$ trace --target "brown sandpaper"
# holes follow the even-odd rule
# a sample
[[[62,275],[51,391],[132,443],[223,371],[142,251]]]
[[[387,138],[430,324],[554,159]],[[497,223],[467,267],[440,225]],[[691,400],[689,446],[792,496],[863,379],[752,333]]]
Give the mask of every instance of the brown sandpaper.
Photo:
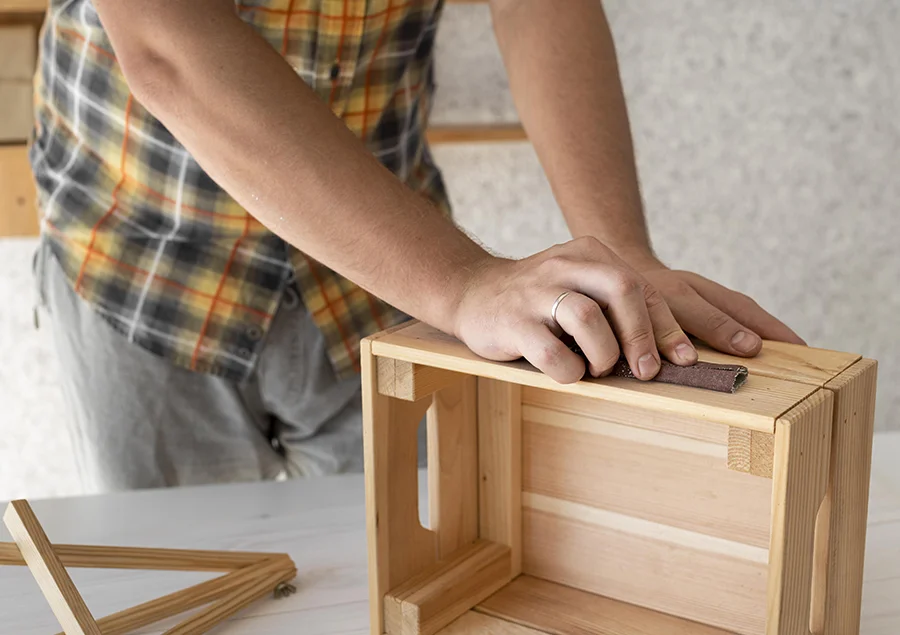
[[[659,372],[651,381],[698,388],[729,393],[733,393],[746,382],[749,372],[745,366],[739,365],[698,362],[690,366],[680,366],[661,359],[661,367]],[[610,374],[614,376],[636,379],[627,361],[623,355],[618,361]],[[583,353],[571,337],[563,337],[565,341],[571,350],[584,357]]]
[[[702,362],[698,362],[690,366],[679,366],[662,359],[660,370],[652,381],[706,389],[720,392],[733,393],[745,383],[748,377],[748,369],[740,365],[717,364]],[[629,378],[635,378],[627,361],[623,357],[614,367],[611,375]]]

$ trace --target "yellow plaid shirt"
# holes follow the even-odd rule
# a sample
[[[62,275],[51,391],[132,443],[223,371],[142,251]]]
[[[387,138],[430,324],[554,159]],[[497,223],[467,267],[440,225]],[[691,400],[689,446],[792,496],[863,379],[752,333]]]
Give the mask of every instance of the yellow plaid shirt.
[[[357,371],[360,338],[406,319],[404,314],[286,244],[256,221],[209,177],[176,139],[133,98],[90,0],[52,0],[44,26],[36,82],[36,121],[30,156],[39,192],[43,232],[76,291],[128,340],[183,367],[239,381],[251,374],[265,335],[287,285],[296,282],[306,306],[326,338],[332,363],[341,377]],[[450,214],[441,175],[432,161],[424,137],[433,85],[432,52],[443,0],[252,0],[235,4],[236,13],[270,43],[388,169]]]

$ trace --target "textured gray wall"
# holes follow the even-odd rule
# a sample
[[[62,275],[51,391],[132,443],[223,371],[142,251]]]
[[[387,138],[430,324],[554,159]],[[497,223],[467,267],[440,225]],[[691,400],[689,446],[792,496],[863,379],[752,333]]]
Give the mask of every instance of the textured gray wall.
[[[900,177],[900,3],[896,0],[817,1],[617,0],[605,3],[616,40],[632,121],[647,212],[657,252],[672,266],[694,270],[751,295],[792,326],[813,345],[861,353],[880,360],[878,427],[900,429]],[[523,143],[485,146],[442,146],[435,153],[446,174],[460,223],[493,248],[513,256],[527,255],[569,237],[531,147]],[[435,122],[516,121],[516,116],[490,26],[487,6],[450,6],[439,36],[438,95]]]

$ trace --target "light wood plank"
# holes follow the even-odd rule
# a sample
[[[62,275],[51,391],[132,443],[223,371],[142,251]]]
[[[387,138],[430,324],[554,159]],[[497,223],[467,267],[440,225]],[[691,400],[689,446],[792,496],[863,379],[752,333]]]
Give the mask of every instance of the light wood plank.
[[[278,572],[286,574],[281,581],[287,582],[297,574],[292,561],[286,556],[273,558],[260,564],[254,564],[207,581],[137,605],[97,620],[98,625],[104,635],[125,635],[143,627],[196,608],[246,587],[247,583]]]
[[[587,418],[639,428],[646,429],[722,445],[728,445],[728,427],[719,423],[695,418],[676,413],[655,411],[633,405],[628,405],[542,389],[524,387],[522,396],[523,406],[537,406],[560,412],[575,414]]]
[[[25,500],[10,502],[4,515],[4,522],[18,547],[32,574],[58,621],[68,635],[100,635],[101,631],[63,565],[57,557],[48,539],[30,506]]]
[[[257,577],[213,602],[208,608],[201,610],[174,627],[165,631],[163,635],[201,635],[256,601],[273,592],[280,583],[293,579],[296,574],[295,568],[286,571],[282,570],[268,573]]]
[[[478,537],[478,473],[477,380],[473,377],[466,377],[450,387],[435,393],[432,405],[428,412],[428,460],[430,529],[437,534],[439,558],[446,558],[463,546],[473,543]]]
[[[767,478],[772,478],[774,459],[774,434],[752,430],[730,427],[729,432],[727,465],[729,469]]]
[[[371,342],[374,355],[394,358],[532,387],[552,389],[564,393],[596,398],[657,411],[678,413],[707,421],[770,432],[774,430],[775,419],[814,391],[814,386],[759,376],[751,376],[746,384],[735,395],[659,383],[612,377],[585,380],[572,384],[559,384],[524,361],[509,363],[488,361],[477,356],[458,340],[420,322],[413,322],[404,328]]]
[[[11,236],[33,236],[38,234],[38,215],[36,201],[36,192],[25,146],[0,146],[0,237]]]
[[[696,343],[700,361],[715,363],[738,363],[747,367],[751,374],[803,383],[821,387],[860,359],[860,355],[781,342],[764,341],[762,351],[754,358],[737,358],[714,350],[702,343]]]
[[[479,494],[479,533],[481,538],[509,546],[511,550],[512,565],[511,577],[521,573],[522,534],[521,498],[522,486],[522,447],[521,386],[483,378],[478,380]]]
[[[0,0],[0,14],[6,13],[11,14],[33,14],[45,12],[48,6],[48,0]]]
[[[387,592],[437,561],[436,535],[419,524],[418,499],[418,450],[417,429],[430,404],[430,399],[410,402],[389,398],[377,392],[377,369],[371,351],[372,340],[366,339],[361,342],[365,484],[371,631],[373,635],[381,635],[383,622],[383,597]]]
[[[609,512],[597,518],[570,503],[537,501],[540,510],[533,508],[535,501],[529,501],[523,510],[523,573],[618,600],[745,635],[761,635],[765,632],[766,606],[766,550],[684,531],[622,517],[609,519]]]
[[[472,124],[468,125],[433,125],[428,127],[426,131],[426,138],[430,144],[465,143],[490,143],[527,141],[528,137],[523,127],[518,124]]]
[[[472,611],[466,613],[447,627],[440,631],[440,635],[546,635],[543,631],[539,631],[493,617]]]
[[[475,610],[483,613],[554,635],[731,635],[726,631],[641,607],[614,600],[529,576],[523,575],[480,604]]]
[[[98,568],[188,571],[232,571],[263,561],[279,554],[259,552],[217,551],[108,546],[54,544],[52,549],[65,567],[74,568]],[[0,543],[0,565],[26,565],[24,559],[14,543]]]
[[[509,547],[487,541],[480,541],[463,548],[445,562],[438,563],[390,592],[385,598],[385,632],[389,635],[432,635],[508,583],[510,578],[511,554]]]
[[[523,489],[527,491],[759,547],[768,548],[771,495],[771,482],[731,471],[725,467],[723,446],[711,446],[722,450],[719,456],[688,451],[675,445],[666,448],[666,437],[693,443],[702,443],[660,433],[640,431],[660,437],[651,445],[644,440],[570,429],[533,422],[526,416],[523,425]]]
[[[35,71],[36,64],[37,32],[33,25],[24,24],[16,25],[0,26],[0,83],[10,80],[23,80],[30,84]]]
[[[869,498],[877,374],[877,363],[873,360],[865,359],[858,362],[825,386],[834,396],[831,466],[827,499],[829,506],[830,539],[827,543],[827,595],[824,601],[825,635],[857,635],[859,631],[863,574],[867,529],[866,523]]]
[[[378,374],[378,390],[383,395],[409,401],[415,401],[427,397],[444,388],[461,382],[465,376],[459,373],[408,362],[395,360],[390,358],[379,358],[377,362]]]
[[[773,478],[772,523],[767,599],[767,635],[810,635],[812,622],[813,559],[815,542],[816,518],[826,493],[830,455],[833,396],[830,391],[820,390],[777,421]]]

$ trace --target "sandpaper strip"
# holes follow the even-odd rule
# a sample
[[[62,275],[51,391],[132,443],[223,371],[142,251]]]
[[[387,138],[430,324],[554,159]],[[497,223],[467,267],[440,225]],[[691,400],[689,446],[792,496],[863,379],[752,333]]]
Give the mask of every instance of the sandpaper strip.
[[[690,366],[679,366],[662,359],[660,371],[651,381],[706,389],[720,392],[733,393],[745,383],[748,377],[748,369],[740,365],[732,365],[698,362]],[[627,361],[623,358],[617,362],[611,374],[615,376],[630,378],[635,378]]]
[[[651,381],[698,388],[729,393],[733,393],[746,383],[749,373],[745,366],[739,365],[698,362],[690,366],[680,366],[661,359],[661,367],[659,372]],[[627,378],[636,379],[625,357],[621,356],[609,375]],[[584,357],[584,353],[571,337],[564,336],[563,341],[567,343],[570,349]]]

